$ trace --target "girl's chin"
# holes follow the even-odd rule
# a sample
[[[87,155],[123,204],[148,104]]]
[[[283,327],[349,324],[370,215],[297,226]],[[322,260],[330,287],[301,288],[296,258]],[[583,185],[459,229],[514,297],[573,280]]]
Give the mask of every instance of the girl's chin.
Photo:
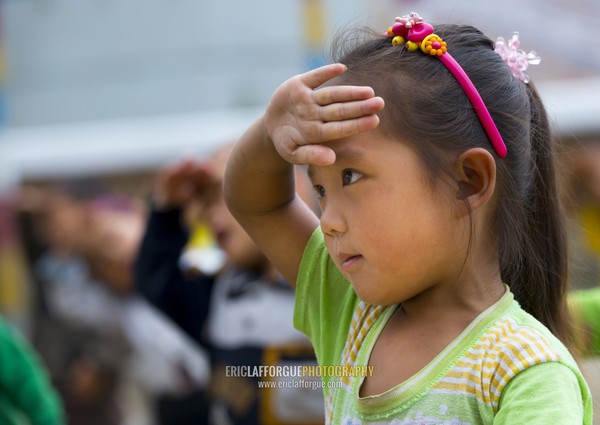
[[[373,293],[372,288],[366,288],[360,285],[356,285],[355,283],[351,282],[351,283],[356,294],[362,301],[368,304],[377,305],[382,305],[382,301],[381,297],[378,297],[377,294]]]
[[[371,282],[367,283],[367,284],[359,282],[352,282],[351,280],[351,284],[356,294],[361,300],[367,304],[374,305],[388,306],[389,305],[397,304],[397,302],[389,297],[389,294],[387,295],[373,291],[373,288],[378,285]]]

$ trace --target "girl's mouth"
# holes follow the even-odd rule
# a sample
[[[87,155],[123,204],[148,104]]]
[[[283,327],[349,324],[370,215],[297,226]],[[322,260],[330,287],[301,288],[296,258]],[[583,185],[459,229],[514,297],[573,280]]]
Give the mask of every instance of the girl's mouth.
[[[363,257],[360,255],[343,255],[345,256],[340,256],[341,261],[343,270],[347,270],[349,269],[358,263]]]

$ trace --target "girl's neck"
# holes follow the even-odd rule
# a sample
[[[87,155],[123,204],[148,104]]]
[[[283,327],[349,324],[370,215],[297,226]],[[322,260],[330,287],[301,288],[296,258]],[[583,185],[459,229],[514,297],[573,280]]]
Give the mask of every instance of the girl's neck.
[[[498,276],[483,280],[461,279],[452,284],[435,286],[406,301],[401,303],[401,312],[408,320],[413,319],[430,321],[447,320],[456,320],[460,317],[470,321],[501,298],[505,291],[504,287],[498,272]]]
[[[501,283],[494,281],[479,285],[461,280],[452,285],[438,285],[399,305],[386,323],[374,346],[369,359],[369,365],[373,367],[373,375],[366,378],[360,390],[360,396],[364,397],[382,393],[407,380],[421,370],[466,329],[480,313],[500,299],[503,293],[503,287]]]

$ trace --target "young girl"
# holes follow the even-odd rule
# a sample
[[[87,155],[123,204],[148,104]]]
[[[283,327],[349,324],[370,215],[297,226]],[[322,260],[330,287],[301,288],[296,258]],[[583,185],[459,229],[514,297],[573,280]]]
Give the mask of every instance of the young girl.
[[[289,282],[297,282],[294,324],[312,339],[320,365],[372,366],[370,374],[323,377],[327,423],[462,424],[591,424],[591,400],[588,388],[572,357],[559,339],[567,336],[562,316],[566,266],[564,237],[555,184],[551,141],[546,115],[538,94],[517,62],[506,65],[490,40],[472,26],[431,26],[415,14],[397,19],[386,35],[375,35],[346,51],[337,62],[292,78],[278,88],[263,115],[243,136],[229,159],[225,182],[228,207]],[[293,164],[306,164],[321,205],[321,222],[294,194]],[[509,59],[521,54],[512,39],[506,46]]]

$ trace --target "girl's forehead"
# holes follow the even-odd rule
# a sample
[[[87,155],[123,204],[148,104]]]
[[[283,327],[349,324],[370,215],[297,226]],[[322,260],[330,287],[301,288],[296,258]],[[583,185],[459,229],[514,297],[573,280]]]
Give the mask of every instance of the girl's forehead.
[[[336,160],[334,164],[327,166],[320,166],[308,165],[307,172],[311,178],[320,170],[329,168],[331,169],[338,165],[351,166],[382,155],[393,155],[393,151],[397,151],[399,146],[400,142],[394,139],[384,136],[378,131],[368,131],[357,135],[324,144],[336,153]]]
[[[317,166],[309,164],[307,168],[307,174],[312,179],[319,169],[330,167],[344,163],[352,163],[369,156],[369,147],[355,143],[340,140],[327,145],[336,153],[336,159],[335,163],[329,166]]]

